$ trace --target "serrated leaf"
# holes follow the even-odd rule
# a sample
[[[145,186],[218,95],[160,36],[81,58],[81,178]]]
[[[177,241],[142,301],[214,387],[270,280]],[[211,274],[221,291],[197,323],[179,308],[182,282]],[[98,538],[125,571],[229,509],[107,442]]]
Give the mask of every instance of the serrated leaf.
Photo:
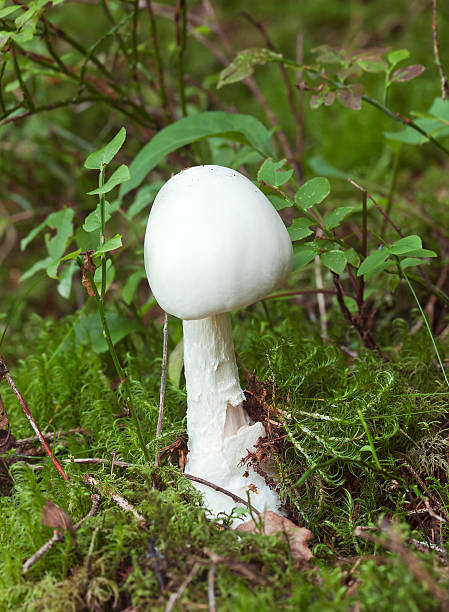
[[[406,82],[411,80],[417,77],[425,71],[425,67],[421,65],[412,65],[397,69],[390,78],[390,82]]]
[[[296,218],[288,228],[288,232],[292,241],[300,240],[303,238],[313,234],[313,231],[308,228],[312,223],[309,219],[305,218]]]
[[[108,164],[116,155],[122,146],[126,138],[126,130],[123,126],[113,139],[101,149],[89,155],[86,160],[84,166],[89,169],[101,169],[103,166]]]
[[[128,167],[123,163],[112,175],[103,186],[89,192],[88,191],[88,195],[99,195],[108,193],[113,190],[116,186],[125,182],[130,179],[130,173]]]
[[[420,237],[416,235],[412,235],[400,239],[393,244],[390,248],[390,252],[395,255],[403,255],[422,248],[422,241]]]
[[[285,158],[277,162],[268,157],[263,163],[258,172],[257,177],[259,181],[273,187],[279,187],[288,181],[291,177],[293,173],[293,169],[281,170],[286,161]]]
[[[312,261],[315,257],[316,253],[315,249],[310,246],[302,245],[300,246],[295,246],[293,252],[293,270],[297,270],[302,268]]]
[[[220,72],[219,79],[217,86],[218,89],[226,85],[238,82],[253,74],[255,66],[259,65],[263,65],[271,61],[279,61],[283,58],[282,54],[270,50],[265,48],[251,48],[241,51],[231,63]]]
[[[87,233],[97,230],[101,227],[101,206],[99,202],[96,209],[89,214],[86,218],[84,223],[82,227]],[[110,210],[110,206],[109,202],[105,201],[104,205],[105,221],[106,223],[111,217]]]
[[[371,253],[362,263],[360,267],[357,272],[357,276],[360,276],[364,274],[367,274],[375,270],[376,268],[381,267],[390,255],[390,250],[384,247]]]
[[[333,272],[337,274],[341,274],[344,270],[347,262],[346,257],[344,252],[340,250],[330,250],[320,255],[321,262]]]
[[[327,216],[324,221],[324,227],[327,229],[332,229],[338,226],[343,219],[354,210],[352,207],[338,207]]]
[[[92,256],[97,256],[116,249],[122,246],[122,242],[121,235],[117,234],[115,236],[105,241],[105,242],[100,248],[95,251]]]
[[[295,204],[302,210],[307,210],[311,208],[316,204],[318,204],[324,200],[330,192],[330,184],[327,178],[320,177],[316,177],[303,184],[295,194]]]

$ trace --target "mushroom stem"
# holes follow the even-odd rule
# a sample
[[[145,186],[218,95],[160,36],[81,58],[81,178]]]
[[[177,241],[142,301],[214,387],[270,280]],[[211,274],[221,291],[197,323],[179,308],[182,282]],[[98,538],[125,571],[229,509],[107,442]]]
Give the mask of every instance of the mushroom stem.
[[[187,416],[190,457],[195,457],[199,452],[203,458],[205,445],[211,451],[220,452],[224,439],[238,432],[240,428],[249,424],[249,420],[242,407],[244,396],[240,386],[234,351],[232,335],[231,317],[229,312],[197,320],[183,320],[184,340],[184,360],[187,394]]]
[[[257,441],[265,435],[264,425],[259,422],[252,424],[243,407],[244,396],[240,386],[234,351],[230,313],[225,313],[197,320],[184,320],[184,361],[187,392],[187,422],[189,452],[185,472],[210,481],[244,499],[250,494],[251,502],[257,510],[278,509],[279,497],[268,488],[263,478],[248,465],[241,465],[241,461],[250,451],[255,453]],[[196,482],[195,487],[205,495],[207,505],[214,514],[231,511],[235,503],[226,496]]]

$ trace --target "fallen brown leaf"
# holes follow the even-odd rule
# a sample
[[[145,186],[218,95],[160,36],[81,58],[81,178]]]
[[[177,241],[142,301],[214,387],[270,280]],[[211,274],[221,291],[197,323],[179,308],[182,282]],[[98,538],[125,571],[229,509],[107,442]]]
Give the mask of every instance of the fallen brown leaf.
[[[287,539],[292,558],[300,565],[307,563],[313,555],[307,544],[313,537],[312,532],[305,528],[299,527],[288,519],[272,511],[266,511],[261,517],[263,522],[262,533],[265,535],[272,535],[280,532],[284,533]],[[236,527],[236,531],[248,533],[260,533],[258,524],[251,520]]]
[[[75,530],[71,519],[67,512],[59,507],[50,500],[49,499],[42,508],[41,514],[42,524],[59,530],[66,529],[70,532],[73,537],[75,536]]]

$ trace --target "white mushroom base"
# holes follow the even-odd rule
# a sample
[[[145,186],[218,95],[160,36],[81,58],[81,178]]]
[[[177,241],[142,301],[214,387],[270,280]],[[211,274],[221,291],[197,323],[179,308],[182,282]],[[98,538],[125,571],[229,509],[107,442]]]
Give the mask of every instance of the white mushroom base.
[[[264,479],[250,467],[241,464],[242,459],[255,450],[258,439],[266,435],[262,423],[252,423],[242,407],[244,396],[239,384],[238,371],[235,361],[230,314],[225,313],[198,320],[184,321],[184,361],[187,392],[187,424],[189,452],[185,472],[209,481],[247,501],[249,492],[251,505],[261,512],[266,510],[279,511],[280,499],[267,485]],[[206,505],[215,516],[223,512],[230,513],[238,504],[230,497],[200,483],[192,483],[204,496]]]

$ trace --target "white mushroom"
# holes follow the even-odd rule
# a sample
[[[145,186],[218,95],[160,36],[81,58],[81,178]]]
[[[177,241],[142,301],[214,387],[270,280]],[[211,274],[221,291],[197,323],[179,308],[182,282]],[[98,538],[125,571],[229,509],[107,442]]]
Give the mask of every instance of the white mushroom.
[[[206,165],[187,169],[172,177],[157,194],[149,217],[145,239],[145,265],[150,287],[160,306],[167,312],[183,319],[184,341],[184,362],[187,391],[187,424],[189,453],[185,472],[210,481],[245,499],[250,489],[251,503],[259,510],[276,510],[280,503],[278,496],[267,486],[264,479],[252,470],[240,465],[241,459],[254,450],[258,439],[266,434],[261,423],[252,423],[242,406],[244,395],[240,386],[234,352],[230,312],[260,300],[285,281],[291,269],[292,249],[290,238],[280,217],[264,194],[248,179],[234,170],[220,166]],[[197,488],[204,494],[207,505],[213,513],[230,512],[236,504],[230,497],[199,484]]]

